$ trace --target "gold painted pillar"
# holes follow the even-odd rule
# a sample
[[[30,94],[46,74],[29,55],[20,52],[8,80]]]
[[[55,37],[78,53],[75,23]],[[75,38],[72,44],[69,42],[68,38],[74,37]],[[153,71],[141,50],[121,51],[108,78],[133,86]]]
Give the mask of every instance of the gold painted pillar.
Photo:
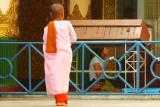
[[[0,37],[10,38],[11,37],[17,37],[19,35],[18,20],[18,11],[19,1],[17,0],[0,0]]]
[[[18,11],[17,11],[19,3],[18,4],[18,0],[0,0],[0,42],[17,42],[17,38],[19,34],[18,21]],[[5,79],[0,79],[0,88],[1,92],[10,92],[8,91],[16,92],[21,91],[21,89],[17,83],[11,78],[7,78]],[[6,58],[10,59],[17,53],[18,47],[17,45],[11,45],[8,44],[4,45],[0,45],[0,57],[2,58]],[[8,75],[9,74],[10,66],[5,62],[1,60],[0,69],[0,76]],[[12,60],[13,69],[14,67],[12,74],[15,78],[18,78],[18,58],[15,58],[13,62]]]
[[[117,15],[116,17],[116,13],[117,9],[116,11],[117,4],[117,0],[103,0],[103,19],[116,19]]]

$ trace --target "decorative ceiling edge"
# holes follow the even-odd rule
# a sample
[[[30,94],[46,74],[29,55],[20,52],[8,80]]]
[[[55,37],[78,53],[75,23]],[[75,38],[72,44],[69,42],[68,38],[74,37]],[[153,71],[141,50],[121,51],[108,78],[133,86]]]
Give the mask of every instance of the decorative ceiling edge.
[[[90,4],[88,7],[88,11],[85,18],[88,19],[92,19],[91,6]]]
[[[74,7],[72,14],[70,14],[67,18],[67,19],[74,20],[80,20],[91,19],[92,18],[91,11],[91,5],[88,6],[88,11],[85,17],[83,17],[79,9],[79,6],[76,4]]]

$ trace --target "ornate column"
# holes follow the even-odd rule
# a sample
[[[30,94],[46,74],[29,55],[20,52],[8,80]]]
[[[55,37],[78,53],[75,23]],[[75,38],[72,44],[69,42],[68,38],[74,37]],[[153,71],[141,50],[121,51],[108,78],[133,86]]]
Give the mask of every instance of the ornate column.
[[[117,0],[103,0],[103,5],[104,5],[103,9],[104,7],[103,14],[104,14],[103,17],[105,19],[116,19],[117,15],[116,17],[116,10],[117,12],[116,8]]]
[[[18,13],[19,1],[17,0],[0,0],[0,42],[16,42],[19,34],[18,21]],[[21,89],[15,81],[11,78],[8,78],[4,79],[0,79],[0,91],[3,92],[7,92],[11,91],[13,92]],[[17,52],[17,45],[0,45],[0,57],[2,58],[6,58],[11,59]],[[5,76],[9,74],[10,68],[10,67],[7,62],[6,62],[2,60],[0,62],[0,74],[1,76]],[[12,63],[13,67],[13,70],[12,75],[16,78],[18,77],[17,73],[18,71],[18,66],[17,68],[18,63],[18,59],[16,57]]]

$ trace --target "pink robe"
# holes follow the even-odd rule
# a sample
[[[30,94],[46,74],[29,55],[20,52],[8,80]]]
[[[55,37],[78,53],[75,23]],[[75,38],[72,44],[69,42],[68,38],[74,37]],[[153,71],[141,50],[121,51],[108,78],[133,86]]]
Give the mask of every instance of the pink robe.
[[[44,39],[43,49],[45,60],[44,64],[45,70],[45,78],[47,93],[49,95],[54,95],[58,94],[67,93],[68,92],[69,84],[69,76],[71,69],[72,57],[71,42],[73,42],[77,40],[77,38],[73,28],[70,22],[68,21],[54,21],[56,27],[57,33],[56,41],[57,47],[57,53],[47,53],[45,52],[46,48],[46,44],[47,38],[48,27],[46,27],[44,28],[44,32],[43,41]]]

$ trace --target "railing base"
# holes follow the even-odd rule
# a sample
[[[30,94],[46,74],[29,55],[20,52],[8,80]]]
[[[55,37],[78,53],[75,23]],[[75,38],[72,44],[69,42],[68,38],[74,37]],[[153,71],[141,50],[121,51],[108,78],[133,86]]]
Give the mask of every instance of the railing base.
[[[160,100],[160,96],[158,95],[153,95],[155,96],[151,95],[124,95],[126,96],[122,95],[70,95],[68,96],[70,101],[71,100],[73,99],[74,100]],[[1,95],[1,98],[14,98],[12,99],[16,98],[17,100],[17,98],[21,99],[25,98],[26,99],[30,99],[32,98],[37,99],[35,98],[39,99],[37,98],[46,99],[54,99],[54,97],[53,96],[41,95]]]
[[[146,93],[160,93],[160,88],[147,88],[146,91]],[[122,90],[122,92],[134,93],[133,92],[133,90],[129,88],[126,89],[126,91],[124,87]],[[144,90],[143,93],[145,92]]]

